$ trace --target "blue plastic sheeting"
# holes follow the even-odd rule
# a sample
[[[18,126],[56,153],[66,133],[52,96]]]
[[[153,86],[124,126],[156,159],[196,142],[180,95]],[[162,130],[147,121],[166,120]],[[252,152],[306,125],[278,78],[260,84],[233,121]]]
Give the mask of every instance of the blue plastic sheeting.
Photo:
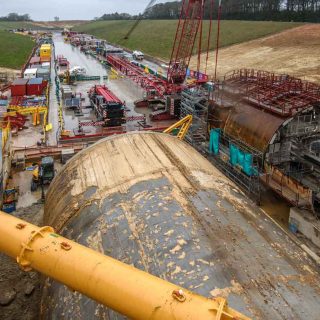
[[[248,176],[252,176],[253,174],[253,158],[252,154],[250,154],[246,153],[244,157],[243,170]]]
[[[241,168],[245,167],[244,166],[245,153],[239,149],[238,150],[238,163]]]
[[[221,129],[217,128],[219,129],[212,129],[210,132],[209,149],[209,153],[216,155],[219,153],[220,134],[221,130]]]
[[[243,152],[243,151],[239,149],[236,145],[232,144],[231,143],[229,148],[230,150],[230,162],[232,166],[238,165],[242,168],[243,172],[249,176],[258,175],[258,171],[254,168],[253,167],[253,158],[252,154]]]
[[[230,162],[232,166],[237,165],[238,161],[238,149],[235,145],[231,144],[230,145]]]

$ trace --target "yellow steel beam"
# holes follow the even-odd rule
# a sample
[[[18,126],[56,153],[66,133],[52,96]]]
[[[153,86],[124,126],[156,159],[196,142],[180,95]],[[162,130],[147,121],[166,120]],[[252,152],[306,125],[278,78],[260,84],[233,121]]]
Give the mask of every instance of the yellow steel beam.
[[[192,119],[193,119],[192,115],[187,115],[187,116],[175,123],[171,126],[162,132],[166,133],[170,133],[175,129],[181,128],[180,129],[177,136],[180,140],[183,140],[185,137],[192,123]]]
[[[16,116],[17,113],[24,115],[27,115],[35,113],[47,113],[48,109],[46,106],[39,106],[35,107],[21,108],[14,109],[17,111],[5,112],[3,115],[3,117],[10,116]],[[12,106],[8,107],[11,108],[11,107]]]
[[[2,149],[3,151],[5,147],[10,135],[11,127],[10,122],[7,122],[4,128],[2,128]]]
[[[206,298],[142,271],[69,240],[55,233],[51,227],[44,227],[40,228],[10,215],[0,212],[0,251],[16,259],[22,268],[27,271],[34,269],[64,284],[73,290],[78,291],[114,310],[132,319],[175,320],[248,320],[250,319],[227,306],[226,300],[222,298],[210,299]]]

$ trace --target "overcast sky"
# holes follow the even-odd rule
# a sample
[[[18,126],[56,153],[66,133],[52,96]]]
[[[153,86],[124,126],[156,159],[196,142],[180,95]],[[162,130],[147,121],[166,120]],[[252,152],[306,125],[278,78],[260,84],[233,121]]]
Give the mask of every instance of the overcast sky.
[[[0,16],[4,16],[11,12],[15,12],[19,14],[29,14],[33,20],[52,20],[56,16],[60,17],[60,20],[73,19],[84,20],[102,16],[104,13],[123,12],[134,14],[141,12],[145,9],[150,0],[0,0]],[[174,0],[168,0],[164,1],[156,1],[159,3]]]

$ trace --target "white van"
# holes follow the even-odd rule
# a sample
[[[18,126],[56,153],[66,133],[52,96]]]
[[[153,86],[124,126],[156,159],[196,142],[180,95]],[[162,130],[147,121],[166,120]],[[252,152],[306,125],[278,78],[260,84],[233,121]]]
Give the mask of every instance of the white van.
[[[78,66],[74,66],[74,67],[70,69],[70,74],[73,75],[85,75],[86,73],[86,69],[83,67]]]
[[[143,60],[144,58],[144,54],[140,51],[133,51],[132,55],[133,59],[138,60]]]

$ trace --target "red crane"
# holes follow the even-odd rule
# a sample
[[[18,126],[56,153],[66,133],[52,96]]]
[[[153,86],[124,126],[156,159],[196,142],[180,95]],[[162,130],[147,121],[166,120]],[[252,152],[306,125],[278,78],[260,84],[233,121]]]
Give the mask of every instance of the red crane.
[[[179,21],[176,33],[167,76],[168,81],[170,84],[181,85],[185,80],[188,68],[192,54],[199,28],[202,23],[205,0],[183,0]],[[201,52],[201,43],[199,49]]]
[[[211,2],[210,13],[210,27],[208,39],[207,58],[210,45],[210,41],[212,22],[213,0],[182,0],[179,22],[177,27],[167,75],[167,82],[165,92],[169,93],[181,90],[181,86],[185,80],[188,68],[198,34],[200,28],[198,55],[198,70],[200,66],[200,58],[202,42],[202,25],[205,2]],[[150,1],[145,11],[132,27],[125,37],[127,40],[133,31],[141,21],[144,15],[147,11],[156,1]]]
[[[198,39],[198,46],[197,50],[198,56],[197,70],[199,76],[200,62],[200,58],[202,50],[203,26],[203,20],[205,4],[209,4],[209,14],[210,20],[208,37],[207,41],[206,70],[208,61],[210,47],[212,22],[214,7],[214,0],[182,0],[180,15],[175,37],[166,79],[160,79],[158,76],[144,73],[139,66],[135,66],[130,62],[116,56],[108,56],[107,60],[112,66],[139,83],[144,87],[147,93],[147,97],[141,101],[148,103],[156,98],[162,99],[167,96],[173,96],[177,93],[181,92],[185,87],[184,83],[187,76],[190,61],[193,54],[196,42]],[[127,39],[140,22],[144,15],[155,2],[151,0],[145,12],[133,26],[125,37]],[[160,113],[167,113],[173,117],[172,111],[168,112],[168,105],[166,109]],[[204,76],[202,80],[206,79]],[[160,111],[156,111],[158,114]]]

